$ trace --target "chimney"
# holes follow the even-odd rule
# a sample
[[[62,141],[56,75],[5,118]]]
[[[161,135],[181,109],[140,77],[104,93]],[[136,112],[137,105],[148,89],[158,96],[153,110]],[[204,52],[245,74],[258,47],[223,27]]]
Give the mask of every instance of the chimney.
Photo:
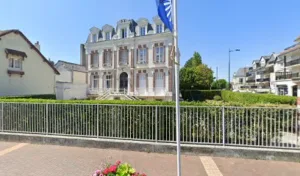
[[[34,45],[40,52],[40,45],[38,40]]]

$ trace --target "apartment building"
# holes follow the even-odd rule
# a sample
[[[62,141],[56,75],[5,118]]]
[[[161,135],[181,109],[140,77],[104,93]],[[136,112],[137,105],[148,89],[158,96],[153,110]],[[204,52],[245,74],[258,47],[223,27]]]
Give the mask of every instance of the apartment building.
[[[300,36],[295,40],[295,44],[285,49],[281,53],[277,54],[273,53],[272,55],[267,56],[263,56],[258,60],[254,60],[252,63],[252,68],[247,71],[246,76],[246,83],[241,87],[236,86],[239,90],[246,89],[251,92],[260,93],[268,93],[268,92],[280,95],[297,96],[297,90],[298,90],[297,86],[300,82]]]
[[[129,19],[123,19],[117,22],[116,27],[106,24],[102,28],[92,27],[85,43],[81,45],[81,64],[85,66],[87,71],[87,77],[89,89],[88,95],[99,96],[106,99],[111,99],[123,97],[131,99],[135,98],[144,99],[151,99],[172,100],[174,81],[174,63],[170,56],[173,47],[173,35],[164,25],[160,18],[156,15],[151,23],[147,18],[141,18],[137,20]]]

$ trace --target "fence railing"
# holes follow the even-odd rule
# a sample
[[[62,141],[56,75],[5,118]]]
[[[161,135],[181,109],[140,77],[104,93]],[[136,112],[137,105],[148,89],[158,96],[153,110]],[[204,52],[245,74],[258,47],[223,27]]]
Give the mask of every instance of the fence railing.
[[[75,136],[94,138],[103,138],[129,140],[155,142],[174,143],[176,139],[176,114],[175,107],[171,106],[100,105],[88,104],[44,104],[22,103],[0,103],[0,131],[4,132],[19,133],[28,133],[48,135]],[[299,118],[297,114],[297,109],[265,108],[225,107],[184,107],[180,108],[181,114],[181,141],[185,144],[206,144],[213,145],[276,148],[287,148],[300,149],[299,124]]]

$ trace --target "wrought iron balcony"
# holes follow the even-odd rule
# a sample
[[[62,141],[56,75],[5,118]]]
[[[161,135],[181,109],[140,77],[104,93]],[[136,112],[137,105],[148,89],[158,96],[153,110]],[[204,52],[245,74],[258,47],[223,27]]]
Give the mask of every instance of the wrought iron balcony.
[[[259,79],[256,79],[256,82],[269,82],[270,80],[270,78],[263,78]]]

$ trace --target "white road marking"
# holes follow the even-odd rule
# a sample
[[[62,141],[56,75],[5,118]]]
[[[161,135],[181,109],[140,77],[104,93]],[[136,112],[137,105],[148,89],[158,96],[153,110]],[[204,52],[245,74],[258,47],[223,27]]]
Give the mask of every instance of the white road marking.
[[[199,157],[201,161],[208,176],[223,176],[219,169],[218,168],[216,164],[211,157],[210,157],[203,156]]]
[[[1,151],[0,152],[0,157],[13,151],[21,148],[29,144],[25,143],[21,143],[19,144],[18,144],[14,146]]]

